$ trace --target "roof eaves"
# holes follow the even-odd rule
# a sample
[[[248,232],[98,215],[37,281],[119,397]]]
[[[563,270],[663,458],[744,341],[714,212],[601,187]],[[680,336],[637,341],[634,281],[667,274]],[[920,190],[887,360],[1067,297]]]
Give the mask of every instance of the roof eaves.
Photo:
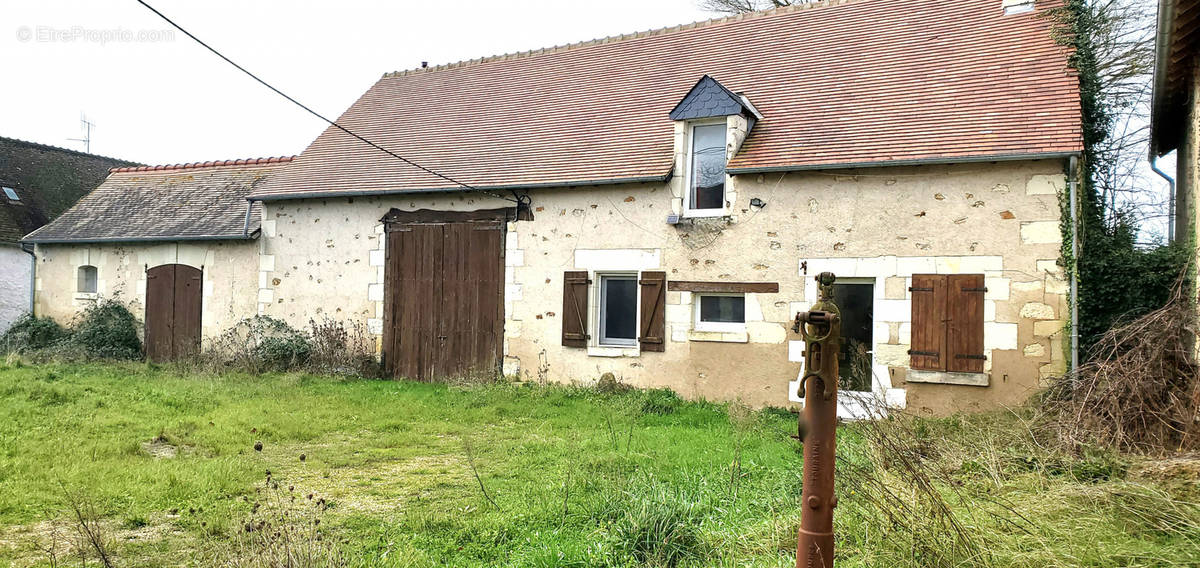
[[[1175,143],[1162,140],[1166,117],[1167,75],[1174,20],[1175,0],[1159,0],[1155,51],[1156,57],[1152,90],[1152,101],[1150,131],[1150,152],[1152,156],[1161,156],[1174,149]]]
[[[1074,156],[1079,156],[1081,152],[1048,152],[1042,153],[1005,154],[974,156],[926,158],[898,160],[881,160],[857,162],[807,164],[755,167],[731,168],[726,171],[730,174],[735,175],[793,171],[807,171],[860,168],[929,165],[988,162],[999,161],[1015,161],[1057,159],[1063,159]]]
[[[460,187],[436,187],[430,188],[391,190],[365,190],[351,191],[339,190],[320,192],[302,192],[259,196],[251,195],[247,197],[247,201],[276,201],[300,199],[314,199],[390,195],[437,193],[473,191]],[[665,182],[671,178],[673,170],[662,175],[642,176],[576,181],[563,181],[500,185],[477,185],[471,187],[475,190],[490,191],[503,191],[571,187]]]
[[[140,242],[209,241],[241,240],[245,241],[256,240],[260,232],[256,230],[247,235],[240,233],[235,234],[215,235],[143,236],[101,237],[57,237],[35,238],[36,231],[18,241],[23,243],[44,244],[74,244],[97,243]]]

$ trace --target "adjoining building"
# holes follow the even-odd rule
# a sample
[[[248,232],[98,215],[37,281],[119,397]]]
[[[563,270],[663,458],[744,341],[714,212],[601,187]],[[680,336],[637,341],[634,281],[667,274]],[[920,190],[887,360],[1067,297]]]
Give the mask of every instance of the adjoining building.
[[[289,162],[291,158],[269,158],[149,167],[115,168],[98,188],[52,222],[25,237],[24,242],[36,244],[36,315],[68,321],[75,313],[103,297],[119,300],[145,321],[144,340],[148,357],[156,361],[181,357],[200,349],[202,338],[212,338],[239,321],[254,314],[257,289],[258,239],[260,232],[260,205],[246,201],[248,193]]]
[[[1197,217],[1200,211],[1196,193],[1200,185],[1200,113],[1197,108],[1197,100],[1200,95],[1200,75],[1195,70],[1200,61],[1200,26],[1194,16],[1200,9],[1200,2],[1193,0],[1160,0],[1159,5],[1156,50],[1156,63],[1153,92],[1150,158],[1152,163],[1173,150],[1176,154],[1176,172],[1172,187],[1170,219],[1170,238],[1196,246]],[[1198,263],[1194,261],[1192,283],[1197,282],[1195,270]],[[1195,258],[1200,261],[1200,253]]]
[[[31,247],[22,248],[19,242],[22,237],[62,213],[103,180],[109,169],[114,167],[136,165],[131,162],[0,136],[0,332],[6,330],[18,318],[32,310],[33,290],[32,272],[34,259]]]

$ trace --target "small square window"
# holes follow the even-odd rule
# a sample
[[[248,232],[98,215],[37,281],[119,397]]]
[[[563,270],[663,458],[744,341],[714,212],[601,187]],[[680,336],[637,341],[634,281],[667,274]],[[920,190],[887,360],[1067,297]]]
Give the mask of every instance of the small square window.
[[[599,344],[603,346],[621,346],[625,347],[637,345],[637,279],[635,275],[600,275]]]
[[[4,186],[3,191],[5,196],[9,201],[18,202],[20,201],[20,197],[16,192],[14,188]]]
[[[78,268],[77,287],[77,292],[82,293],[97,293],[97,279],[98,275],[96,266],[85,265]]]
[[[706,294],[698,296],[695,305],[695,317],[694,328],[698,331],[718,331],[722,332],[737,331],[743,331],[745,327],[745,296],[740,294]]]

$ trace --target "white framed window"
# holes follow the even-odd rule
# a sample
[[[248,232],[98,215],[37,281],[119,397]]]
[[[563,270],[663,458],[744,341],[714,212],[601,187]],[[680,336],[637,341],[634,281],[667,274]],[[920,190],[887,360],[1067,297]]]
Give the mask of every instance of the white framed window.
[[[597,317],[597,343],[601,346],[626,347],[636,347],[638,343],[638,273],[602,273],[597,275],[599,299]]]
[[[745,295],[738,293],[704,293],[695,295],[693,302],[694,319],[692,328],[697,331],[724,332],[740,332],[745,331]]]
[[[3,192],[6,199],[12,202],[20,202],[20,198],[13,187],[2,186]]]
[[[96,266],[87,265],[79,267],[77,273],[77,292],[82,293],[97,293],[97,282],[98,272]]]
[[[693,217],[716,216],[725,215],[726,189],[726,123],[724,119],[719,122],[699,122],[690,125],[686,158],[687,167],[685,203],[685,215]]]

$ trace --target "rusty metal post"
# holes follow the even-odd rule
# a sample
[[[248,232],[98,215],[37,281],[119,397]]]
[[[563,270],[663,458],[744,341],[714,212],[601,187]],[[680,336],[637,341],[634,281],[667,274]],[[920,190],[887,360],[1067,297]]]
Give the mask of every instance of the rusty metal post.
[[[804,444],[802,507],[801,525],[799,529],[796,562],[797,568],[832,568],[834,563],[833,511],[837,503],[834,488],[837,410],[838,360],[840,352],[842,322],[839,309],[833,301],[834,274],[825,272],[816,277],[820,292],[819,300],[809,312],[797,313],[793,330],[801,335],[806,344],[804,370],[799,386],[799,394],[805,403],[799,426],[799,436]]]

